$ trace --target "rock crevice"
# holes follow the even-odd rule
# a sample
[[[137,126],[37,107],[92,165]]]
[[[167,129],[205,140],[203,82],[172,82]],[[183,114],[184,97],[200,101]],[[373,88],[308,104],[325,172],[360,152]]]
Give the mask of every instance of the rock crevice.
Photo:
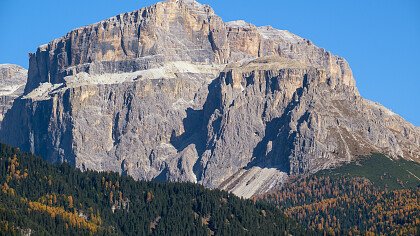
[[[22,97],[16,100],[4,119],[0,134],[1,141],[41,155],[53,162],[68,162],[84,170],[114,171],[145,180],[197,182],[211,188],[222,188],[246,197],[263,192],[285,181],[289,175],[305,174],[340,165],[372,152],[380,152],[392,157],[420,162],[420,133],[418,129],[382,106],[364,99],[359,95],[350,67],[344,59],[334,55],[304,39],[289,32],[268,27],[259,27],[240,21],[224,23],[210,7],[196,2],[179,0],[162,2],[130,13],[125,13],[101,22],[74,30],[64,36],[38,48],[30,57],[29,77]]]

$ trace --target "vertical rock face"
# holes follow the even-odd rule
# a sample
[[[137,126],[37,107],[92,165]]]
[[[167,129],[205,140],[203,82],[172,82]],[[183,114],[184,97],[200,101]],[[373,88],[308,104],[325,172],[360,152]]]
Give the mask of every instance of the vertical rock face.
[[[27,79],[27,70],[21,67],[16,65],[6,64],[0,64],[0,122],[3,120],[4,116],[8,110],[12,107],[13,101],[18,97],[23,94],[23,92]]]
[[[313,173],[319,170],[336,166],[372,152],[382,152],[392,157],[420,161],[420,133],[418,129],[380,105],[366,100],[359,95],[350,69],[346,61],[287,31],[255,26],[241,21],[224,23],[209,7],[193,1],[172,1],[164,2],[78,29],[39,48],[30,58],[29,79],[22,99],[16,100],[12,109],[7,113],[0,134],[2,141],[36,153],[54,162],[66,161],[82,169],[93,169],[103,171],[116,171],[139,179],[199,182],[208,187],[226,189],[245,197],[266,191],[285,180],[290,175]]]

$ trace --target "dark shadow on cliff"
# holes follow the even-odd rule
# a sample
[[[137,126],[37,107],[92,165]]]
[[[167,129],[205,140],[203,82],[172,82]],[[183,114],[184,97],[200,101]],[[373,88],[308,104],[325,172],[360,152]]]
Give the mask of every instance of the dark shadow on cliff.
[[[71,117],[70,94],[68,90],[62,95],[63,111],[63,120],[59,122],[53,128],[51,125],[51,116],[59,117],[58,113],[53,115],[53,111],[60,112],[53,109],[53,99],[38,101],[34,101],[20,97],[15,100],[11,109],[6,114],[2,123],[2,127],[0,131],[0,142],[20,148],[20,150],[28,152],[41,156],[46,160],[53,163],[59,163],[66,162],[74,166],[75,164],[75,156],[73,152],[72,141],[72,132],[73,126]]]
[[[290,157],[292,154],[294,146],[294,141],[296,138],[296,132],[291,132],[290,124],[292,111],[299,105],[305,87],[308,86],[308,79],[305,75],[303,83],[303,87],[298,89],[295,93],[293,97],[299,99],[294,99],[289,103],[281,116],[273,119],[266,124],[265,133],[263,138],[256,146],[253,151],[253,160],[247,165],[245,169],[251,169],[252,167],[271,168],[276,168],[283,172],[290,173],[291,168]],[[298,123],[303,122],[302,119],[307,119],[302,116]],[[268,147],[270,142],[271,144],[271,148]]]
[[[173,131],[171,139],[171,144],[180,152],[190,145],[194,144],[198,153],[199,158],[193,169],[199,181],[206,167],[202,166],[201,162],[203,155],[206,150],[212,151],[214,140],[220,139],[221,129],[221,114],[217,115],[217,109],[221,109],[222,105],[221,83],[229,84],[229,75],[225,75],[221,74],[219,78],[215,79],[208,87],[209,92],[202,110],[187,109],[187,116],[183,121],[184,129],[184,133],[178,136]],[[264,137],[256,146],[253,151],[253,159],[244,169],[251,169],[252,167],[271,168],[276,168],[283,172],[290,173],[291,167],[291,163],[289,158],[293,155],[294,147],[294,142],[296,138],[296,132],[292,132],[289,124],[292,118],[292,112],[299,104],[305,88],[309,86],[307,75],[303,79],[303,86],[295,91],[294,98],[287,106],[281,116],[273,119],[266,124],[265,133]],[[275,89],[273,84],[272,78],[267,77],[268,88],[273,94]],[[307,119],[307,113],[298,120],[299,124]],[[210,135],[208,127],[212,127],[213,131]],[[267,149],[268,143],[271,143],[272,148]],[[209,126],[210,121],[213,123]]]
[[[204,152],[208,149],[212,148],[208,142],[208,126],[210,119],[212,115],[219,106],[220,108],[221,100],[221,89],[220,91],[221,83],[220,77],[212,81],[208,86],[208,94],[202,110],[195,110],[189,107],[186,111],[187,115],[183,122],[184,129],[184,133],[178,136],[176,134],[174,130],[171,137],[171,144],[180,152],[193,143],[195,145],[199,158],[193,168],[193,170],[197,177],[200,179],[203,173],[204,168],[201,164],[201,160]],[[217,121],[221,119],[217,119],[217,120],[213,122],[213,128]]]
[[[12,107],[7,111],[1,124],[0,133],[0,142],[6,144],[16,147],[20,148],[20,150],[27,152],[31,152],[29,141],[27,138],[29,135],[28,131],[25,127],[27,116],[25,115],[26,105],[25,101],[21,99],[23,96],[16,98],[13,102]]]

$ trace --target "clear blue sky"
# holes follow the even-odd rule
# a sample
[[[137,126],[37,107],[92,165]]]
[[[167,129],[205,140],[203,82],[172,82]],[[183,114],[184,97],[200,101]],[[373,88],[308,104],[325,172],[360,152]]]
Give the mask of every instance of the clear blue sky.
[[[346,58],[352,67],[360,92],[364,97],[381,103],[416,125],[420,127],[420,0],[362,0],[356,1],[322,0],[318,1],[308,0],[261,0],[257,1],[239,0],[222,1],[218,0],[203,0],[200,2],[209,4],[215,9],[216,13],[226,21],[242,19],[258,26],[271,25],[276,28],[288,30],[312,41],[317,45]],[[130,11],[152,4],[157,1],[145,0],[73,0],[69,1],[59,0],[0,0],[0,63],[13,63],[28,67],[28,52],[34,52],[38,46],[63,35],[74,28],[96,22],[120,13]]]

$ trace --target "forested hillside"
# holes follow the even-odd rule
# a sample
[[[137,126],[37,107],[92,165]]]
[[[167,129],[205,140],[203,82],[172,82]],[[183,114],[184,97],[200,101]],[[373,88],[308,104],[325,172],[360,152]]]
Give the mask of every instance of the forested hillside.
[[[380,155],[372,156],[336,169],[324,171],[312,176],[296,179],[287,184],[280,189],[256,198],[273,204],[285,211],[286,215],[299,221],[304,227],[331,235],[420,235],[420,182],[417,178],[420,174],[420,169],[417,163],[402,160],[394,161]]]
[[[241,199],[231,194],[216,190],[208,190],[198,185],[183,183],[166,183],[138,182],[129,177],[121,177],[115,173],[81,172],[65,164],[52,166],[41,159],[1,144],[0,155],[1,186],[0,197],[0,234],[9,235],[32,233],[44,235],[199,235],[289,235],[307,235],[312,233],[303,231],[294,221],[286,219],[280,210],[263,204]]]
[[[172,183],[138,182],[129,177],[122,177],[115,173],[100,173],[92,171],[81,172],[65,164],[53,165],[31,155],[1,144],[0,151],[0,235],[18,235],[30,233],[46,235],[186,235],[287,235],[313,235],[317,234],[338,235],[418,235],[420,231],[420,189],[416,180],[419,170],[417,165],[404,161],[392,161],[379,156],[373,156],[359,162],[304,178],[298,178],[285,185],[282,189],[254,198],[254,201],[244,200],[222,191],[206,189],[202,186],[186,183]],[[294,220],[302,224],[302,228]]]

